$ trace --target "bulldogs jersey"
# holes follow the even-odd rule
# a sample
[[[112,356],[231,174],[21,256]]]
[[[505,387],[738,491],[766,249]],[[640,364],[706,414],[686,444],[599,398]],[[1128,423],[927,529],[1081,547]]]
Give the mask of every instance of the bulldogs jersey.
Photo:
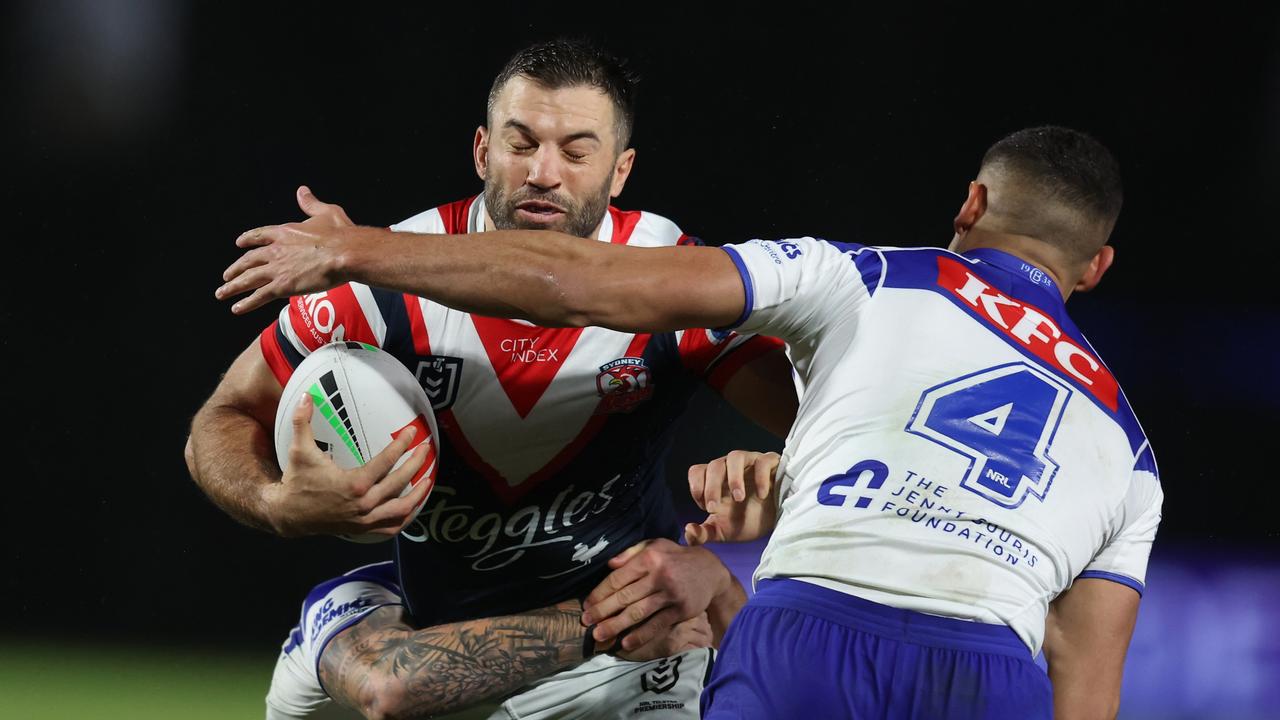
[[[1115,379],[1065,312],[1063,298],[1048,275],[1010,254],[983,248],[960,255],[937,249],[888,249],[803,238],[777,242],[755,241],[726,248],[742,275],[747,304],[738,326],[785,339],[801,390],[799,410],[782,458],[779,521],[756,572],[756,579],[790,576],[896,608],[1010,626],[1035,654],[1041,646],[1048,603],[1080,577],[1107,578],[1142,592],[1148,554],[1159,520],[1162,495],[1153,453]]]
[[[587,594],[607,573],[606,559],[644,538],[677,536],[677,527],[663,473],[674,422],[700,379],[720,386],[744,363],[781,344],[771,339],[704,330],[632,335],[599,328],[547,329],[519,321],[472,316],[420,298],[353,283],[329,291],[292,299],[260,339],[265,358],[282,385],[305,355],[332,340],[355,340],[376,345],[396,356],[418,378],[432,402],[441,432],[440,476],[424,509],[396,540],[396,555],[406,604],[415,621],[425,625],[514,612]],[[609,209],[601,228],[600,241],[643,246],[666,246],[696,242],[659,215]],[[471,198],[422,213],[391,229],[423,233],[481,232],[484,228],[483,198]]]

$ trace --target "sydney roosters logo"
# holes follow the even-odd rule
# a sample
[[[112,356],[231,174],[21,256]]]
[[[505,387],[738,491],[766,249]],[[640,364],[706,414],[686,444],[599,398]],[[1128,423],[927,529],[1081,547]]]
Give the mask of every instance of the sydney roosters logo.
[[[961,262],[945,257],[938,257],[938,285],[989,324],[992,328],[1081,386],[1096,397],[1106,407],[1115,412],[1118,405],[1118,384],[1107,368],[1092,355],[1064,333],[1048,315],[1036,307],[1011,298],[996,290],[965,268]]]
[[[649,369],[643,359],[638,357],[623,357],[600,366],[600,372],[596,379],[597,389],[602,399],[597,413],[605,413],[630,412],[640,403],[652,396],[654,390]]]

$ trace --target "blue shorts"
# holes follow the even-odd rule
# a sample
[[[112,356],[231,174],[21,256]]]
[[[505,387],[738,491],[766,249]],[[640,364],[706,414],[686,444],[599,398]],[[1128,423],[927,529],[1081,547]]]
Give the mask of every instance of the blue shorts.
[[[779,579],[760,581],[759,590],[730,625],[701,701],[704,720],[726,720],[730,718],[900,720],[1052,720],[1052,690],[1046,673],[1034,663],[1028,647],[1008,627],[940,617],[893,608],[805,582]]]

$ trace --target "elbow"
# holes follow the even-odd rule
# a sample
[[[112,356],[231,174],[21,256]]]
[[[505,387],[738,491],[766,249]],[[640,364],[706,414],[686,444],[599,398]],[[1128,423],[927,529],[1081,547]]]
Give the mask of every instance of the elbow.
[[[188,435],[184,450],[184,457],[188,471],[193,480],[199,481],[197,468],[191,435]]]
[[[359,712],[368,720],[394,720],[411,716],[408,696],[402,683],[379,674],[363,685],[358,698]],[[415,708],[419,713],[423,708]]]

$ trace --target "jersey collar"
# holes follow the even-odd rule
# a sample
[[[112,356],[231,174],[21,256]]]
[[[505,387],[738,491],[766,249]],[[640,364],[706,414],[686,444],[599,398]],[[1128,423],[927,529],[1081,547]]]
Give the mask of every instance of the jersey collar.
[[[1048,273],[1017,256],[1007,252],[991,248],[977,248],[962,253],[963,256],[993,265],[1010,272],[1016,276],[1024,278],[1037,287],[1052,294],[1059,303],[1063,303],[1063,297],[1057,284]]]

